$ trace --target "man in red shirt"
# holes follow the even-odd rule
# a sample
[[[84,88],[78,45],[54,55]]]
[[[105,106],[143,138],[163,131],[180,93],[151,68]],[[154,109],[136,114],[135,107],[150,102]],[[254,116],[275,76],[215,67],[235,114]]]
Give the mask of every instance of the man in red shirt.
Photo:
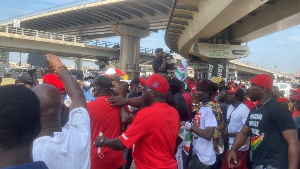
[[[165,169],[177,169],[177,163],[174,155],[176,142],[179,130],[179,116],[177,111],[172,107],[165,103],[165,95],[170,88],[167,80],[162,76],[158,74],[154,74],[147,79],[143,96],[145,104],[149,106],[141,110],[135,117],[132,124],[126,131],[126,132],[119,137],[112,139],[107,138],[105,135],[97,138],[95,142],[95,147],[108,147],[115,150],[121,150],[127,148],[131,148],[135,144],[133,152],[133,156],[135,163],[136,169],[164,168]]]
[[[94,101],[87,105],[90,118],[91,128],[91,169],[99,169],[97,168],[106,169],[114,169],[121,168],[125,161],[123,159],[123,151],[117,151],[110,149],[106,147],[98,148],[94,146],[94,142],[99,135],[103,135],[107,138],[114,138],[121,135],[121,123],[120,118],[119,107],[111,106],[110,102],[106,101],[106,98],[112,97],[112,83],[110,78],[106,76],[98,76],[95,80],[93,84],[93,92],[95,97],[99,97]]]

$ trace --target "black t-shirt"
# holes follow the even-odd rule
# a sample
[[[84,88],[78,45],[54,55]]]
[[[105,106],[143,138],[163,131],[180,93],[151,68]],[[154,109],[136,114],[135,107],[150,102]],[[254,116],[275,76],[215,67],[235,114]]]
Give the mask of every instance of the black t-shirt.
[[[164,71],[159,71],[159,69],[163,63],[164,61],[160,58],[156,58],[153,62],[152,66],[154,71],[154,73],[163,73],[167,74],[167,69],[171,68],[170,67],[170,64],[167,63],[166,67]]]
[[[263,165],[269,165],[281,169],[288,169],[288,146],[281,133],[285,130],[291,129],[295,129],[295,125],[292,117],[290,113],[277,102],[273,100],[271,100],[258,110],[255,108],[250,111],[248,118],[245,124],[250,127],[251,131],[251,148],[253,155],[252,160],[254,166]]]
[[[178,112],[180,117],[180,121],[187,121],[189,120],[188,115],[188,110],[187,106],[186,101],[182,95],[182,93],[180,92],[174,95],[176,106],[177,107],[175,107]]]

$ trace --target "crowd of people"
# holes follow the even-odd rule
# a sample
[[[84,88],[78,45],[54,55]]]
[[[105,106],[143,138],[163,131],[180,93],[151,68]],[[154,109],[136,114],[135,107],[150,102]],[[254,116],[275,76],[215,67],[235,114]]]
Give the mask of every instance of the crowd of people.
[[[57,56],[47,54],[48,72],[43,78],[43,84],[39,84],[27,74],[20,76],[16,85],[8,85],[0,87],[0,168],[11,169],[29,168],[34,169],[129,169],[134,163],[135,169],[225,169],[229,168],[240,169],[298,169],[300,155],[298,132],[300,125],[300,90],[295,90],[289,98],[284,98],[282,94],[273,84],[273,78],[266,74],[260,74],[250,80],[251,86],[247,89],[243,86],[235,83],[222,81],[218,83],[208,80],[196,80],[188,78],[182,81],[167,75],[167,70],[171,65],[161,49],[156,49],[158,59],[153,62],[154,74],[146,78],[134,78],[129,84],[115,76],[100,75],[95,78],[77,79],[71,75]]]

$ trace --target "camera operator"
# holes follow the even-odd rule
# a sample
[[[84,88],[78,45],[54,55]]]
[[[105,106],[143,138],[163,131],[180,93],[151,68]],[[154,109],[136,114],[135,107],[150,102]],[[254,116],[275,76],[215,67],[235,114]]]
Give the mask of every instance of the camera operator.
[[[155,74],[156,73],[163,73],[167,74],[168,73],[167,70],[169,69],[173,69],[171,68],[175,66],[173,65],[175,64],[171,63],[169,65],[168,60],[172,59],[172,56],[166,53],[164,53],[162,48],[157,48],[155,51],[157,57],[158,58],[154,60],[152,66]]]

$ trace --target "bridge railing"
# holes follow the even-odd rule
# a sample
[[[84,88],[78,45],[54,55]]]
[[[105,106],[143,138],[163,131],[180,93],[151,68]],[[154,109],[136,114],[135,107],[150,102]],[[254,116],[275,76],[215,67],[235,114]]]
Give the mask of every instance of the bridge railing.
[[[85,43],[88,45],[93,45],[98,46],[111,48],[120,49],[120,43],[118,42],[111,42],[105,41],[96,40],[92,41],[86,41]],[[140,47],[140,52],[142,53],[151,54],[155,54],[155,49]],[[166,53],[171,53],[171,51],[167,51]]]
[[[81,37],[73,36],[62,34],[48,32],[36,30],[20,28],[13,27],[7,26],[3,27],[0,27],[0,32],[7,33],[22,35],[27,36],[42,38],[48,39],[65,41],[79,43],[84,43],[84,41]]]
[[[41,38],[47,39],[64,41],[76,43],[83,43],[87,45],[98,46],[109,48],[120,49],[120,43],[96,40],[92,41],[86,41],[80,37],[67,35],[63,34],[54,33],[36,30],[22,28],[18,28],[9,26],[3,26],[1,27],[0,28],[0,32],[14,34],[25,36],[27,36]],[[155,54],[155,49],[140,47],[140,52],[142,53],[151,54]],[[171,52],[167,52],[165,53],[169,53]]]
[[[106,1],[104,0],[82,0],[78,1],[70,3],[63,5],[57,6],[43,10],[38,11],[19,16],[19,17],[12,18],[5,20],[1,21],[0,24],[1,25],[7,23],[12,23],[14,19],[19,19],[19,20],[24,18],[28,18],[34,16],[43,14],[55,11],[69,8],[77,6],[84,5],[91,3],[99,2],[102,1]]]
[[[265,67],[259,66],[258,64],[254,64],[250,62],[246,61],[233,60],[230,62],[235,63],[245,66],[256,69],[261,70],[272,73],[276,73],[277,74],[286,76],[287,75],[283,72],[281,72],[277,70]]]
[[[120,46],[119,42],[115,43],[117,42],[111,42],[98,40],[94,40],[92,41],[88,41],[84,42],[88,45],[101,46],[101,47],[112,48],[119,49],[120,47]]]

